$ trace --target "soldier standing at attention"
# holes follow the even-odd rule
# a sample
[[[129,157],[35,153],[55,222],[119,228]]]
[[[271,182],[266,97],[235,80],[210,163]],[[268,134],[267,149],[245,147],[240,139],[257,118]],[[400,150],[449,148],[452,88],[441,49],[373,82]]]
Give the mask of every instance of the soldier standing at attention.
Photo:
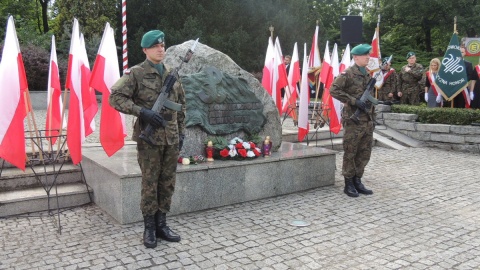
[[[400,98],[402,104],[419,105],[420,101],[419,94],[425,92],[421,88],[420,82],[423,76],[424,70],[422,65],[416,63],[416,57],[414,52],[409,52],[406,57],[408,64],[402,67],[401,71],[398,77],[398,95]]]
[[[351,197],[358,197],[359,193],[367,195],[373,194],[373,192],[365,187],[361,181],[365,167],[368,163],[371,155],[373,139],[373,134],[375,117],[373,106],[367,106],[366,102],[359,100],[371,78],[366,68],[370,58],[369,54],[372,47],[367,44],[362,44],[355,47],[351,50],[355,64],[343,71],[334,81],[330,91],[331,96],[341,101],[345,105],[342,112],[342,123],[344,128],[343,145],[344,152],[342,169],[342,173],[345,179],[345,185],[344,192]],[[357,124],[350,119],[357,109],[360,109],[368,112],[362,112],[359,117],[359,123]]]
[[[110,105],[120,112],[133,115],[138,117],[135,123],[132,139],[137,142],[137,157],[142,174],[141,202],[140,206],[144,220],[145,229],[143,237],[144,245],[148,248],[153,248],[157,246],[157,236],[167,241],[176,242],[180,241],[180,236],[174,233],[166,224],[166,213],[169,212],[176,179],[176,171],[178,155],[183,143],[185,126],[185,93],[181,85],[177,80],[174,85],[168,97],[170,104],[175,104],[174,109],[163,108],[160,113],[151,110],[159,94],[170,69],[162,63],[165,55],[164,33],[158,30],[153,30],[144,34],[141,43],[142,50],[146,55],[146,60],[127,71],[114,85],[109,100]],[[156,128],[152,135],[154,146],[150,145],[138,137],[143,129],[149,124]]]

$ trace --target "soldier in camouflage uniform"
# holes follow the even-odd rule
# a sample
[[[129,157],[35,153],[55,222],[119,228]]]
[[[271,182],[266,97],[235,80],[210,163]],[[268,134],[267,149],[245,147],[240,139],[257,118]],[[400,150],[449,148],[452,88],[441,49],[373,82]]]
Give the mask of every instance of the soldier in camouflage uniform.
[[[381,67],[383,74],[384,78],[384,82],[382,86],[378,91],[378,100],[383,101],[392,102],[396,100],[397,94],[397,89],[396,91],[397,83],[397,75],[395,71],[395,69],[391,68],[391,57],[385,57],[382,62],[382,67]]]
[[[420,102],[420,94],[424,92],[421,86],[421,81],[423,76],[424,70],[422,65],[416,63],[416,57],[414,52],[408,52],[407,57],[408,64],[402,67],[401,71],[398,76],[398,87],[397,85],[398,95],[401,100],[401,104],[418,105]]]
[[[166,224],[166,213],[169,212],[175,185],[178,155],[183,143],[185,126],[185,93],[181,85],[177,80],[168,96],[169,104],[160,113],[151,110],[159,94],[170,69],[162,63],[165,55],[164,33],[158,30],[153,30],[144,35],[141,42],[141,47],[146,56],[146,60],[130,69],[114,84],[109,100],[110,105],[122,113],[134,115],[138,117],[134,125],[133,140],[137,142],[137,157],[142,173],[141,210],[144,217],[145,228],[144,235],[144,245],[148,248],[154,248],[157,244],[157,237],[174,242],[180,241],[180,236],[174,233]],[[139,138],[141,132],[149,124],[156,128],[151,137],[154,145],[149,144]]]
[[[365,167],[368,163],[370,159],[372,149],[374,124],[375,119],[374,108],[365,102],[360,100],[371,77],[365,68],[369,62],[371,46],[367,44],[362,44],[355,47],[351,50],[355,64],[345,70],[335,79],[330,90],[331,96],[341,101],[344,105],[342,113],[342,123],[344,128],[343,145],[344,152],[342,169],[342,173],[345,179],[345,185],[344,192],[351,197],[358,197],[359,193],[367,195],[373,194],[373,192],[365,187],[361,181]],[[357,124],[350,119],[357,109],[363,110],[359,117],[359,123]]]

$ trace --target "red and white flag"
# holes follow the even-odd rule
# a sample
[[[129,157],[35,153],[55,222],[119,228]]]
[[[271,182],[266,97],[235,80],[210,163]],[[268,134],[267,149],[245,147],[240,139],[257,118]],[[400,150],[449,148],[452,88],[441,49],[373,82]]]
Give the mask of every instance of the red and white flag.
[[[329,42],[327,40],[326,44],[323,61],[322,65],[322,69],[320,75],[320,82],[326,84],[329,72],[330,72],[330,65],[331,59],[328,46]]]
[[[382,87],[384,82],[383,73],[380,66],[381,60],[380,44],[379,33],[379,24],[377,24],[377,28],[375,30],[374,36],[372,40],[371,47],[372,45],[372,50],[370,54],[370,58],[367,67],[371,75],[371,76],[376,78],[376,82],[375,86],[378,90]]]
[[[350,46],[348,43],[347,45],[344,52],[343,57],[342,55],[342,60],[339,67],[339,73],[343,72],[346,68],[350,67],[352,63],[350,51]]]
[[[57,139],[61,129],[63,128],[62,117],[63,104],[61,96],[61,86],[59,76],[59,71],[57,57],[55,40],[55,36],[53,34],[52,36],[51,53],[49,67],[49,71],[47,87],[48,94],[47,99],[46,133],[45,134],[49,140],[51,144],[55,143]]]
[[[24,126],[24,118],[27,116],[25,96],[28,90],[28,86],[22,57],[12,16],[8,17],[7,26],[1,62],[0,63],[0,154],[0,158],[25,171],[26,162],[26,156]]]
[[[90,86],[102,93],[102,110],[100,122],[100,141],[103,148],[108,156],[111,156],[124,146],[124,139],[127,134],[126,131],[125,118],[124,114],[120,113],[109,105],[109,97],[111,92],[111,88],[120,77],[120,73],[114,36],[114,31],[107,22],[103,35],[91,76],[90,82]]]
[[[301,74],[300,73],[298,52],[297,43],[295,43],[292,55],[288,77],[288,85],[289,85],[288,89],[285,89],[285,94],[282,107],[282,112],[287,112],[288,106],[292,104],[296,105],[297,97],[297,85],[300,79]],[[290,110],[290,116],[296,120],[296,115],[295,110]]]
[[[304,54],[302,70],[302,75],[300,87],[299,109],[298,122],[298,142],[302,142],[307,135],[309,131],[308,113],[309,105],[309,91],[308,74],[307,53],[306,55],[307,47],[304,43]]]
[[[314,88],[317,86],[318,78],[320,71],[322,62],[321,64],[320,54],[318,46],[318,37],[319,27],[317,24],[314,35],[312,39],[312,45],[310,53],[308,60],[308,66],[309,68],[308,77],[310,85]]]
[[[80,49],[79,53],[80,57],[81,73],[81,83],[82,103],[84,115],[85,135],[86,137],[95,131],[95,116],[98,111],[98,105],[96,99],[96,95],[94,89],[90,87],[90,80],[91,72],[85,45],[84,38],[83,34],[80,34]]]
[[[273,42],[271,37],[269,37],[267,50],[265,60],[263,71],[262,80],[262,85],[269,94],[272,95],[272,84],[273,76],[274,62],[274,58],[275,52]]]
[[[283,60],[279,38],[277,36],[275,43],[274,67],[273,71],[272,90],[272,97],[275,103],[280,115],[282,111],[281,93],[281,89],[289,85],[288,83],[286,71],[286,67]]]
[[[66,83],[66,89],[70,90],[69,107],[67,129],[67,144],[73,163],[76,164],[80,163],[82,159],[82,152],[81,148],[85,138],[85,130],[82,97],[82,73],[81,69],[82,63],[81,48],[79,26],[77,19],[74,19],[72,31],[67,74]]]
[[[341,128],[341,102],[331,96],[329,91],[334,80],[338,76],[339,72],[339,68],[338,53],[337,44],[335,44],[332,53],[332,57],[330,65],[331,65],[330,71],[327,77],[327,81],[325,85],[324,94],[322,100],[327,103],[326,110],[323,111],[328,115],[330,131],[336,134],[338,134]]]

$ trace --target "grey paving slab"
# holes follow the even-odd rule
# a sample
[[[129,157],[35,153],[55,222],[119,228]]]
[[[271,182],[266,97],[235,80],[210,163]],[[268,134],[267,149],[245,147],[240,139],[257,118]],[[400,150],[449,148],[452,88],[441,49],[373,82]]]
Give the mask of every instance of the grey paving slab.
[[[62,234],[57,234],[56,217],[44,212],[0,219],[0,269],[479,269],[480,263],[480,182],[475,178],[480,174],[479,155],[459,153],[427,148],[408,148],[402,151],[375,147],[364,178],[365,185],[375,191],[374,195],[351,198],[343,194],[343,182],[340,172],[342,153],[337,154],[336,185],[273,198],[169,217],[169,225],[183,237],[181,243],[168,243],[162,240],[156,249],[145,249],[141,241],[143,226],[141,222],[122,226],[93,204],[61,211]],[[308,227],[294,227],[288,224],[295,219],[305,220],[311,223]]]

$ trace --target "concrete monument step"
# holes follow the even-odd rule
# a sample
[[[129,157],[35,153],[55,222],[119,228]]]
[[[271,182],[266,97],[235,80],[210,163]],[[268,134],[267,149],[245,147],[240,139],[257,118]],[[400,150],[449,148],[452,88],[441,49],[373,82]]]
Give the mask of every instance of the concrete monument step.
[[[423,147],[424,143],[418,140],[412,138],[398,131],[383,125],[380,125],[376,127],[375,132],[400,144],[409,147]]]
[[[54,210],[58,208],[64,208],[80,206],[91,202],[91,195],[92,189],[87,187],[84,183],[71,183],[67,184],[61,184],[50,189],[48,193],[43,187],[26,188],[26,189],[10,191],[0,191],[0,217],[23,214],[48,210]]]
[[[67,162],[63,164],[58,164],[38,165],[26,168],[25,172],[15,167],[7,167],[2,169],[0,173],[0,191],[10,191],[45,186],[50,186],[56,183],[57,184],[75,183],[81,181],[81,172],[80,167]]]

